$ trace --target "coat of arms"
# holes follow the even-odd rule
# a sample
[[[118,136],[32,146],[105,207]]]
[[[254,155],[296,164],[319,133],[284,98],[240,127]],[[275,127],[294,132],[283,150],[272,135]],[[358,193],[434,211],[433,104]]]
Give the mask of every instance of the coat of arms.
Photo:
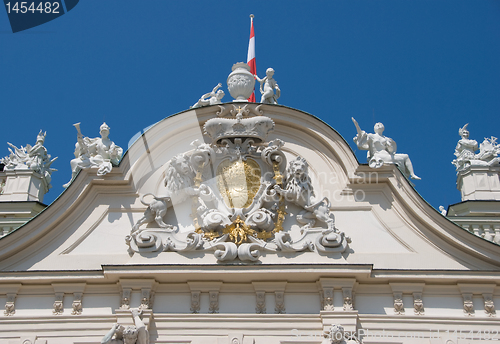
[[[274,128],[275,124],[272,119],[263,115],[258,106],[249,103],[243,107],[220,106],[219,117],[208,120],[204,126],[205,135],[211,139],[211,143],[193,142],[191,151],[175,156],[167,165],[164,181],[169,194],[162,196],[155,195],[141,219],[133,227],[126,239],[131,252],[174,251],[180,252],[203,251],[213,251],[218,261],[231,261],[238,258],[242,261],[258,261],[262,251],[274,252],[278,251],[293,252],[308,250],[326,253],[344,253],[350,239],[335,227],[333,215],[330,211],[330,203],[327,198],[315,199],[314,190],[309,176],[307,160],[300,156],[288,162],[282,149],[284,142],[278,139],[267,141],[267,136]],[[183,202],[191,202],[192,230],[187,233],[180,233],[176,225],[165,223],[163,218],[170,209]],[[283,226],[287,213],[287,204],[294,204],[302,210],[294,216],[300,227],[300,234],[292,236]]]

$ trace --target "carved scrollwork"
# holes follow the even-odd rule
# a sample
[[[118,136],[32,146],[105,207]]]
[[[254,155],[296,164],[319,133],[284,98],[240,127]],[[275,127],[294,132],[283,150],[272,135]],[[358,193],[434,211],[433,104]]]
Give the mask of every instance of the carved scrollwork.
[[[344,252],[347,247],[348,243],[350,240],[344,233],[337,230],[331,230],[327,229],[329,230],[324,230],[320,236],[317,236],[315,244],[319,252],[327,253],[334,252]]]
[[[293,242],[291,238],[289,233],[280,232],[275,234],[275,238],[274,242],[275,242],[279,251],[286,252],[299,252],[307,250],[314,251],[314,245],[311,241],[307,240],[300,240],[298,244]]]
[[[238,248],[235,243],[231,242],[219,242],[211,245],[216,249],[214,255],[219,261],[231,261],[235,259],[238,255]]]
[[[284,154],[281,150],[281,147],[283,147],[284,143],[281,139],[275,139],[269,143],[267,147],[263,149],[261,154],[262,158],[269,166],[273,166],[277,162],[280,167],[280,171],[283,173],[286,167],[286,158]]]
[[[243,261],[258,261],[261,255],[260,249],[263,249],[262,244],[258,243],[244,243],[238,247],[238,258]]]
[[[144,231],[132,233],[132,234],[125,237],[126,242],[130,247],[132,251],[137,252],[141,251],[142,252],[151,252],[158,251],[162,246],[162,241],[160,236],[158,232],[154,230],[142,230]]]
[[[261,208],[248,216],[245,222],[247,225],[256,230],[260,230],[271,231],[274,229],[274,224],[273,220],[275,216],[275,214],[269,210],[264,208]]]

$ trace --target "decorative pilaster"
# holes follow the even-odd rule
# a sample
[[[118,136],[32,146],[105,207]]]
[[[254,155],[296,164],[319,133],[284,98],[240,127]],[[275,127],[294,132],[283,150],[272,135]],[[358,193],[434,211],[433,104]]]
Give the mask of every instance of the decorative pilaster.
[[[404,306],[403,297],[404,293],[413,295],[413,311],[415,315],[424,315],[425,311],[422,295],[425,284],[423,283],[389,283],[394,295],[394,303],[393,301],[394,312],[396,315],[400,315],[405,314],[405,310]]]
[[[463,300],[463,310],[466,316],[474,316],[474,308],[472,296],[472,293],[464,293],[462,294]]]
[[[200,309],[200,299],[201,291],[191,291],[191,307],[190,309],[191,313],[195,314],[199,313]]]
[[[266,312],[266,295],[265,291],[257,291],[256,294],[256,313],[259,314],[265,314]]]
[[[71,313],[73,315],[81,315],[83,308],[82,299],[84,290],[86,285],[85,283],[53,283],[52,286],[54,290],[55,296],[55,300],[53,306],[53,315],[59,315],[63,314],[64,310],[64,294],[73,294],[73,297]]]
[[[352,292],[352,288],[350,287],[344,287],[342,288],[343,298],[343,310],[346,311],[350,311],[354,310],[353,303]]]
[[[53,309],[52,313],[55,315],[59,315],[63,314],[64,310],[63,304],[64,296],[64,292],[56,292],[55,295],[55,300],[53,305]]]
[[[484,310],[488,316],[495,316],[495,309],[493,300],[492,296],[497,284],[458,284],[463,300],[463,311],[465,316],[471,317],[475,315],[475,311],[474,307],[473,300],[474,295],[482,295],[484,302]]]
[[[13,316],[15,313],[15,302],[17,295],[18,294],[10,293],[8,294],[7,295],[7,299],[6,301],[4,315],[7,316]]]
[[[286,312],[284,301],[284,291],[276,291],[275,294],[275,313],[278,314],[285,314]]]
[[[201,293],[208,293],[209,299],[209,306],[208,313],[219,313],[219,296],[220,290],[222,286],[222,282],[218,281],[206,281],[204,282],[187,282],[188,285],[191,292],[191,305],[190,309],[193,314],[196,314],[200,312],[200,307]]]
[[[82,297],[83,293],[79,292],[74,292],[76,293],[73,293],[72,312],[71,314],[74,315],[81,315],[82,311]]]
[[[485,312],[489,317],[493,317],[496,316],[496,312],[493,299],[492,296],[492,294],[484,294],[483,292],[484,306]]]
[[[335,288],[342,290],[342,306],[343,311],[354,311],[353,289],[356,282],[356,279],[336,278],[321,278],[317,283],[320,289],[319,291],[322,311],[335,311],[334,302],[334,298]]]
[[[130,301],[132,289],[130,288],[122,288],[121,296],[120,309],[125,310],[131,309],[130,308]]]
[[[275,314],[286,314],[285,301],[284,294],[287,282],[283,281],[284,282],[252,282],[254,289],[256,293],[256,314],[262,314],[266,313],[266,293],[274,293],[275,297]]]
[[[394,313],[397,315],[403,315],[405,312],[403,300],[402,292],[396,292],[392,295],[394,295]]]
[[[154,297],[154,291],[158,283],[153,279],[119,279],[119,286],[121,289],[121,297],[120,310],[128,310],[131,308],[138,308],[143,311],[147,310],[152,308]],[[130,304],[132,297],[132,293],[140,293],[140,304],[132,305]]]
[[[320,292],[321,302],[322,306],[322,310],[328,311],[332,311],[334,310],[333,297],[334,288],[329,286],[324,286]]]
[[[420,292],[415,292],[413,293],[414,307],[414,314],[417,315],[424,315],[424,306],[422,298],[422,293]]]
[[[152,309],[154,297],[154,292],[150,290],[152,289],[150,288],[142,288],[141,291],[141,304],[138,308],[142,310],[147,309]]]
[[[214,314],[219,313],[219,291],[217,290],[213,291],[209,291],[209,303],[210,301],[209,309],[209,313]]]

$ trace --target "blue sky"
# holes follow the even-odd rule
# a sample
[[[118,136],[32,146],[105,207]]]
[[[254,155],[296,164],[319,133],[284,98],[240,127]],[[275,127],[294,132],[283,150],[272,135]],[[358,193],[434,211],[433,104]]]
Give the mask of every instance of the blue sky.
[[[268,67],[273,67],[282,92],[280,104],[306,111],[322,119],[338,131],[352,147],[361,163],[366,161],[366,152],[357,150],[351,139],[357,133],[350,117],[355,117],[363,129],[371,131],[375,122],[384,122],[386,129],[385,134],[398,142],[398,152],[408,153],[421,180],[414,183],[417,191],[434,207],[460,202],[454,167],[451,162],[458,137],[458,128],[469,122],[470,136],[480,142],[486,137],[500,136],[500,1],[395,1],[217,1],[180,1],[82,0],[73,10],[51,22],[23,32],[12,34],[5,10],[0,10],[0,105],[1,123],[0,156],[8,155],[7,141],[19,146],[34,143],[39,129],[47,130],[46,147],[51,155],[60,157],[52,166],[60,170],[53,174],[53,188],[46,196],[44,203],[51,203],[63,190],[62,185],[69,180],[76,134],[73,123],[80,121],[83,135],[97,137],[100,125],[105,120],[111,128],[111,139],[126,149],[129,141],[137,132],[170,115],[186,109],[220,81],[226,93],[224,101],[231,101],[225,81],[233,63],[246,60],[249,32],[249,14],[255,14],[256,53],[258,74],[262,77]]]

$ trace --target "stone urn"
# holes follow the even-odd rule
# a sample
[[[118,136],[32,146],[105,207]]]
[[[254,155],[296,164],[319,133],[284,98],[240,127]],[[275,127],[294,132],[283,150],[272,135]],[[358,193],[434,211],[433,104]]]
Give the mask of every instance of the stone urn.
[[[246,102],[251,95],[254,89],[255,82],[255,78],[250,72],[250,68],[248,64],[243,62],[240,62],[233,65],[231,74],[228,76],[227,83],[229,91],[232,97],[238,102]]]

